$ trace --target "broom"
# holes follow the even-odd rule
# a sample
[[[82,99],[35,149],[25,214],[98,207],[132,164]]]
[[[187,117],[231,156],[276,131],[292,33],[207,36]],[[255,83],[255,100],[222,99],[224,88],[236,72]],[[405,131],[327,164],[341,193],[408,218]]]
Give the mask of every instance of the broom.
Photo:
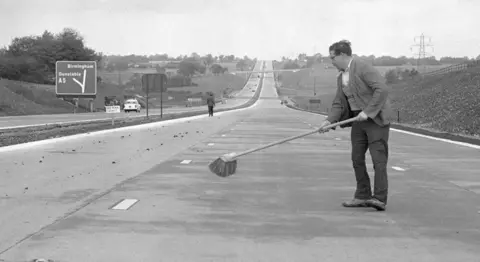
[[[320,129],[315,130],[295,136],[294,136],[278,141],[256,148],[248,150],[238,154],[232,153],[226,154],[218,158],[210,163],[209,166],[210,171],[218,176],[222,177],[226,177],[234,174],[236,170],[237,166],[237,158],[241,156],[245,155],[267,148],[287,142],[296,139],[316,133],[320,131]],[[352,118],[323,127],[326,130],[355,121],[358,119],[358,115],[357,117]]]

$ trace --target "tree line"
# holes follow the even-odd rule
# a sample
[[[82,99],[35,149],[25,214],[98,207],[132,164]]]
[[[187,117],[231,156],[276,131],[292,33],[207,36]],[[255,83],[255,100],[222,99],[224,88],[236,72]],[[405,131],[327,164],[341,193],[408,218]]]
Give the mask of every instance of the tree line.
[[[409,64],[413,65],[417,65],[417,63],[421,65],[431,65],[454,64],[458,64],[474,60],[480,60],[480,55],[475,58],[476,59],[465,57],[442,57],[437,60],[435,56],[428,57],[420,59],[413,57],[400,56],[400,57],[385,56],[375,57],[374,55],[366,56],[360,56],[354,54],[353,57],[358,57],[363,60],[375,66],[401,66]],[[300,53],[297,57],[293,58],[282,57],[282,63],[284,69],[288,69],[309,68],[315,63],[320,63],[322,62],[329,63],[329,57],[325,57],[318,53],[314,55],[309,56],[304,53]]]
[[[208,68],[214,75],[226,73],[228,69],[221,66],[221,63],[236,61],[236,70],[246,70],[251,69],[257,59],[246,56],[242,58],[231,55],[222,55],[214,56],[210,54],[202,56],[195,52],[188,55],[180,55],[176,57],[172,57],[167,54],[159,54],[147,56],[134,54],[125,56],[117,55],[106,56],[85,45],[84,39],[79,32],[71,28],[66,28],[55,34],[45,30],[41,35],[17,37],[13,39],[9,45],[0,49],[0,78],[45,84],[55,84],[55,65],[56,61],[68,60],[73,61],[97,61],[98,70],[115,71],[123,71],[135,65],[139,67],[147,67],[150,61],[164,61],[177,62],[178,73],[185,77],[190,77],[196,74],[204,74]],[[419,63],[423,65],[456,64],[472,60],[467,57],[442,57],[437,60],[434,56],[419,60],[413,57],[408,58],[404,56],[399,57],[383,56],[378,57],[371,56],[357,56],[375,66],[401,66],[407,64],[415,65]],[[283,65],[285,69],[307,68],[318,62],[328,62],[328,58],[318,53],[312,56],[302,53],[293,59],[282,56]],[[156,66],[158,72],[166,69],[161,66]],[[480,59],[479,55],[476,59]]]
[[[193,53],[188,56],[182,55],[175,57],[171,57],[167,54],[161,54],[146,56],[131,54],[133,55],[122,56],[118,55],[108,56],[96,51],[92,48],[86,46],[84,39],[77,30],[70,28],[65,28],[60,32],[55,34],[46,30],[40,35],[34,35],[19,37],[15,37],[8,46],[0,48],[0,78],[43,84],[55,84],[55,71],[56,61],[96,61],[98,70],[117,71],[123,71],[136,64],[143,66],[151,61],[169,61],[178,62],[178,72],[185,77],[190,77],[197,73],[204,74],[207,68],[214,74],[221,74],[229,71],[218,63],[237,61],[236,67],[240,70],[245,70],[249,68],[256,62],[256,58],[253,59],[246,56],[240,58],[233,55],[222,55],[214,56],[210,54],[203,56]],[[162,66],[157,66],[157,71],[163,71]],[[101,81],[101,77],[97,80]]]
[[[168,54],[144,55],[125,55],[127,56],[115,55],[105,56],[106,66],[105,64],[105,69],[110,72],[115,71],[124,71],[134,66],[141,68],[146,68],[152,66],[148,63],[151,61],[164,61],[177,62],[186,61],[194,63],[199,62],[205,66],[210,66],[216,63],[221,63],[232,62],[237,61],[237,63],[248,63],[257,59],[252,59],[247,56],[242,57],[244,58],[236,57],[233,55],[223,55],[213,56],[212,54],[208,54],[204,56],[200,56],[198,53],[194,52],[189,55],[180,55],[176,57],[169,56]]]
[[[76,30],[69,28],[65,28],[61,32],[54,34],[48,31],[44,31],[42,35],[36,36],[15,37],[8,46],[0,49],[0,78],[45,84],[55,84],[55,71],[56,61],[60,60],[83,61],[95,61],[100,62],[102,58],[102,53],[98,53],[93,49],[85,46],[84,39]]]

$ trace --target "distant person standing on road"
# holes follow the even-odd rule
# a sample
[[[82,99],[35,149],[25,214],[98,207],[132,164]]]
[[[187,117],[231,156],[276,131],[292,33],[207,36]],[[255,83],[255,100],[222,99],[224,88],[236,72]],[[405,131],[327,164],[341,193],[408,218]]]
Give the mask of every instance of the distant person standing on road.
[[[210,93],[208,97],[207,98],[207,103],[209,115],[209,117],[212,117],[213,115],[213,109],[215,106],[215,100],[213,94]]]
[[[344,207],[371,207],[384,212],[387,203],[388,189],[387,167],[388,155],[388,143],[390,127],[389,119],[391,110],[388,98],[390,88],[385,83],[379,72],[373,66],[353,57],[350,41],[344,40],[333,44],[329,48],[332,64],[341,72],[337,79],[337,91],[328,118],[322,123],[321,128],[333,123],[358,116],[360,120],[340,127],[351,126],[351,143],[352,147],[351,156],[357,184],[354,199],[343,203]],[[373,195],[364,157],[368,148],[374,165],[375,174]],[[329,131],[323,129],[319,132]]]

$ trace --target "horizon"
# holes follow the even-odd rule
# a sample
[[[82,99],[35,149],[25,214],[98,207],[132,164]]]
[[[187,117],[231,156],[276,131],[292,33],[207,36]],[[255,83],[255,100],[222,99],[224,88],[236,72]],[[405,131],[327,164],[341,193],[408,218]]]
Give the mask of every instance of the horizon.
[[[475,10],[480,10],[480,1],[468,0],[423,1],[363,0],[346,0],[341,3],[307,0],[299,0],[294,3],[280,0],[274,2],[245,0],[241,3],[230,0],[163,0],[159,1],[147,0],[130,3],[125,0],[107,0],[73,1],[48,0],[40,2],[29,0],[18,0],[0,4],[0,19],[1,27],[0,46],[8,46],[14,38],[32,35],[40,35],[46,30],[56,34],[66,27],[76,29],[84,38],[87,46],[106,55],[144,55],[167,54],[172,57],[197,53],[202,56],[207,54],[245,56],[262,60],[279,60],[283,57],[296,57],[299,53],[328,55],[328,47],[334,42],[344,39],[351,41],[353,53],[362,56],[416,57],[419,48],[409,49],[416,44],[414,37],[424,33],[427,45],[429,36],[435,49],[426,48],[426,52],[438,60],[442,57],[461,57],[476,58],[480,53],[480,35],[469,35],[470,29],[480,27],[480,19],[476,18]],[[18,4],[29,8],[18,9]]]

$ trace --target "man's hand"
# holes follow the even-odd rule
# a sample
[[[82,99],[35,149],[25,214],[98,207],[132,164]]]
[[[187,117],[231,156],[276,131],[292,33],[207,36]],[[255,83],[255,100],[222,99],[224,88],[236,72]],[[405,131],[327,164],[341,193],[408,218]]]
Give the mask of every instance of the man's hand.
[[[368,119],[368,117],[365,112],[361,111],[363,112],[360,112],[358,115],[358,121],[364,121]]]
[[[323,128],[331,124],[328,120],[324,120],[326,121],[323,121],[319,128],[319,133],[329,132],[328,131],[330,130],[328,129]]]

